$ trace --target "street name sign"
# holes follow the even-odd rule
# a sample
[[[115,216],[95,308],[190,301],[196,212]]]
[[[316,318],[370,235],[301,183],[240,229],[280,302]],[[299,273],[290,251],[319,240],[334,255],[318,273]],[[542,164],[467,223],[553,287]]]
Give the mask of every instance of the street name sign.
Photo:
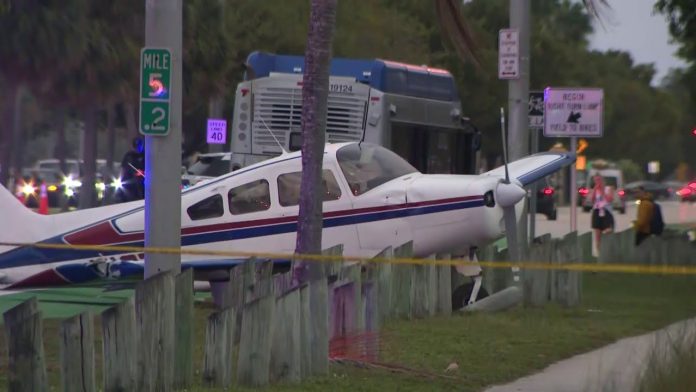
[[[499,32],[499,49],[498,54],[499,74],[498,72],[499,79],[518,79],[520,75],[519,74],[519,31],[516,29],[501,29]]]
[[[169,49],[163,48],[145,48],[141,49],[141,56],[140,69],[141,73],[139,130],[141,134],[149,136],[166,136],[170,129],[170,102],[171,80],[171,53]]]
[[[207,119],[207,144],[225,144],[227,135],[227,121],[224,119]]]
[[[544,91],[544,136],[551,137],[601,137],[603,133],[603,88],[563,88],[547,87]]]

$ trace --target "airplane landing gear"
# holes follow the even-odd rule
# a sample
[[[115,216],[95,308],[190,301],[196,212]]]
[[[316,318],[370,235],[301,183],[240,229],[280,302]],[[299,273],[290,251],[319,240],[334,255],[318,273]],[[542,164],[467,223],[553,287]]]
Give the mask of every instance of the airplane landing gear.
[[[458,310],[488,296],[488,292],[482,286],[482,268],[478,265],[475,252],[476,248],[472,246],[469,250],[468,258],[472,263],[472,265],[464,266],[458,266],[455,268],[456,272],[470,278],[472,281],[459,286],[453,290],[452,297],[452,304],[453,310]]]

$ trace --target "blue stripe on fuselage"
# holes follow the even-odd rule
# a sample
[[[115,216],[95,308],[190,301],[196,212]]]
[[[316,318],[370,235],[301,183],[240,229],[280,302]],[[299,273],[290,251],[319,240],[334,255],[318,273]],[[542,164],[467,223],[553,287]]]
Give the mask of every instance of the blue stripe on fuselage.
[[[483,206],[483,198],[471,200],[435,205],[411,207],[382,211],[370,212],[352,215],[324,218],[323,227],[328,228],[422,215],[441,212],[472,208]],[[0,269],[18,267],[87,258],[124,253],[122,252],[101,252],[86,250],[22,247],[10,251],[0,256]],[[189,246],[210,243],[243,239],[295,232],[297,228],[297,222],[286,222],[288,223],[271,224],[262,226],[231,229],[222,231],[182,235],[181,242],[182,246]],[[47,244],[63,244],[62,235],[40,242]],[[118,245],[140,247],[145,246],[143,241],[136,241]]]

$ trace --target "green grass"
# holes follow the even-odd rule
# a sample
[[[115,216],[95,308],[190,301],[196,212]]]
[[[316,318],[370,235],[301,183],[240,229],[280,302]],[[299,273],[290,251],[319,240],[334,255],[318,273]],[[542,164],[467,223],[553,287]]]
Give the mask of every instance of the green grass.
[[[398,321],[387,324],[382,332],[384,347],[380,361],[419,371],[420,376],[406,372],[394,373],[381,370],[361,369],[345,365],[332,365],[330,376],[311,380],[298,385],[283,385],[270,387],[268,391],[393,391],[425,391],[442,390],[477,391],[488,385],[507,382],[541,369],[558,360],[602,346],[623,337],[639,334],[659,328],[676,321],[696,315],[696,278],[606,274],[585,274],[584,279],[584,294],[583,305],[576,309],[564,309],[552,305],[538,309],[516,309],[500,314],[470,314],[453,317],[411,321]],[[54,390],[59,390],[58,345],[58,320],[46,320],[44,337],[50,380]],[[201,379],[205,317],[212,311],[208,307],[196,306],[196,348],[195,357],[196,381]],[[453,361],[460,367],[456,372],[444,374],[444,369]],[[5,360],[0,360],[0,385],[4,385]],[[457,380],[444,379],[443,375],[454,376]],[[98,342],[96,354],[99,358],[101,349]],[[208,390],[197,385],[193,390]],[[3,335],[0,339],[0,346],[4,348]]]

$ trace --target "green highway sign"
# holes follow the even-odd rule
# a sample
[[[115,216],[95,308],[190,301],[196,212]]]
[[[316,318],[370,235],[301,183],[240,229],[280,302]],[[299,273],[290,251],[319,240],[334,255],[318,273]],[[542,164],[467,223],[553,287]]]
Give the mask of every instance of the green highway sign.
[[[169,129],[171,78],[171,53],[169,49],[157,48],[142,48],[141,54],[140,116],[139,129],[141,134],[151,136],[163,136],[169,134]]]

